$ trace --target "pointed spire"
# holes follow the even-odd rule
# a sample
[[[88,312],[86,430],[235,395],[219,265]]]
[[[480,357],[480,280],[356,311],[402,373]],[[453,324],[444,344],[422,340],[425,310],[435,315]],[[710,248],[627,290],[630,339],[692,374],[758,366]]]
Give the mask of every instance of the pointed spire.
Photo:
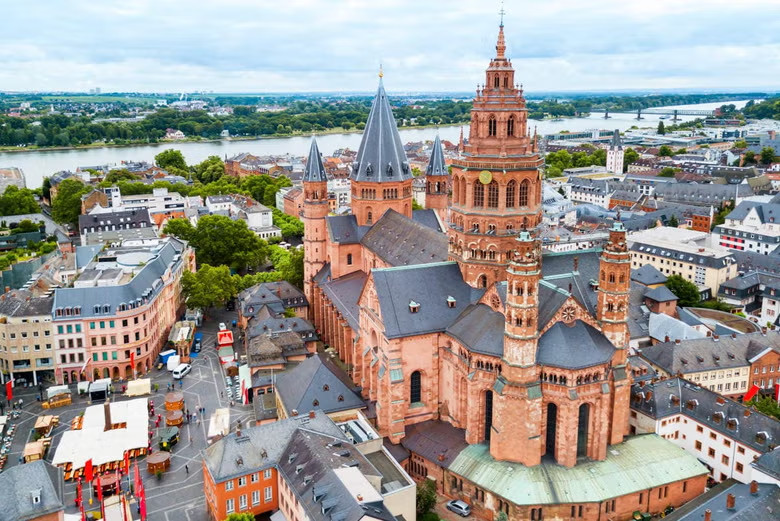
[[[351,179],[355,181],[372,182],[393,182],[406,180],[412,177],[411,171],[390,105],[380,76],[379,85],[367,121],[355,161],[352,168]]]
[[[433,144],[431,155],[427,168],[426,175],[431,176],[439,176],[448,175],[448,170],[445,161],[442,144],[439,135],[437,134]]]
[[[303,180],[305,182],[327,182],[327,177],[322,161],[321,155],[318,148],[316,138],[312,135],[311,145],[309,154],[304,173]]]
[[[621,150],[623,145],[620,135],[620,133],[619,129],[615,129],[614,133],[613,134],[611,144],[611,148],[615,150]]]
[[[496,59],[505,59],[506,44],[505,43],[504,30],[503,21],[500,26],[497,40],[496,49]]]

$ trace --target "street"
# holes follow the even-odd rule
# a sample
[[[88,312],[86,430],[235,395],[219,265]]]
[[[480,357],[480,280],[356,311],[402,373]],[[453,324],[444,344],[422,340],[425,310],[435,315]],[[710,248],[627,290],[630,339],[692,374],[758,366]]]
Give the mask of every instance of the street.
[[[217,408],[226,407],[231,408],[231,431],[239,420],[246,426],[254,418],[251,406],[237,405],[230,406],[230,400],[220,395],[224,390],[224,374],[215,349],[216,334],[219,322],[224,321],[229,327],[236,314],[220,310],[197,330],[204,334],[202,351],[192,361],[192,371],[181,380],[181,390],[184,394],[185,408],[194,414],[200,406],[205,408],[205,415],[198,414],[198,422],[181,425],[180,439],[173,449],[170,469],[159,479],[147,472],[144,458],[139,458],[138,463],[147,493],[147,512],[149,521],[172,520],[204,521],[208,519],[203,492],[201,453],[207,446],[208,419]],[[9,455],[7,466],[17,465],[36,419],[43,411],[40,402],[36,401],[37,388],[14,388],[14,400],[24,399],[24,407],[17,422],[17,429]],[[52,434],[52,444],[46,459],[50,462],[63,432],[70,429],[70,421],[91,404],[88,399],[79,397],[73,385],[73,404],[49,410],[44,413],[58,415],[61,421]],[[179,391],[179,381],[173,380],[169,371],[153,369],[146,377],[159,386],[159,392],[153,392],[149,398],[154,404],[156,414],[164,411],[166,385],[173,383]],[[79,513],[75,506],[76,484],[72,481],[65,483],[65,513]],[[118,401],[128,400],[118,393],[111,396],[111,400]],[[128,481],[126,477],[122,481],[122,488],[127,491]],[[125,382],[114,383],[114,389],[120,389]],[[152,445],[155,452],[158,446],[156,436]],[[85,487],[85,500],[89,497],[88,487]],[[154,423],[150,421],[150,430],[154,430]]]

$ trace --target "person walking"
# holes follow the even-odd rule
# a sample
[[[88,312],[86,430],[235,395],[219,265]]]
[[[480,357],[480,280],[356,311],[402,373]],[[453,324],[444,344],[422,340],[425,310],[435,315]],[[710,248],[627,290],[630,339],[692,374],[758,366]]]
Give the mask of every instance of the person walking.
[[[189,473],[189,469],[187,464],[185,464],[185,470],[188,475]]]

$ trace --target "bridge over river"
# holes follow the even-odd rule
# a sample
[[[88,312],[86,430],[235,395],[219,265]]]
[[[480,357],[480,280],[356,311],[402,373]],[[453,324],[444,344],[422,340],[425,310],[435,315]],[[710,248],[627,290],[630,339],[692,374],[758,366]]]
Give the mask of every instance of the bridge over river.
[[[609,119],[610,114],[632,114],[636,113],[636,120],[642,120],[642,114],[653,115],[667,115],[672,116],[672,121],[678,121],[678,116],[694,116],[711,117],[716,115],[716,110],[686,109],[660,108],[640,108],[635,111],[611,111],[608,109],[592,109],[590,113],[595,114],[604,113],[604,119]]]

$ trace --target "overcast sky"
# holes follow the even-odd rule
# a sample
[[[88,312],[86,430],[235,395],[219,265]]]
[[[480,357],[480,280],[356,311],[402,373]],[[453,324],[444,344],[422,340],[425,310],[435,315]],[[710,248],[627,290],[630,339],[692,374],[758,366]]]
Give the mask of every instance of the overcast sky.
[[[22,1],[2,0],[0,11],[0,90],[81,90],[171,92],[205,90],[221,92],[370,91],[376,87],[378,64],[384,64],[386,88],[391,91],[471,91],[483,78],[483,71],[494,51],[500,5],[498,0],[47,0]],[[780,88],[780,0],[507,0],[505,22],[508,53],[527,91],[692,88]]]

